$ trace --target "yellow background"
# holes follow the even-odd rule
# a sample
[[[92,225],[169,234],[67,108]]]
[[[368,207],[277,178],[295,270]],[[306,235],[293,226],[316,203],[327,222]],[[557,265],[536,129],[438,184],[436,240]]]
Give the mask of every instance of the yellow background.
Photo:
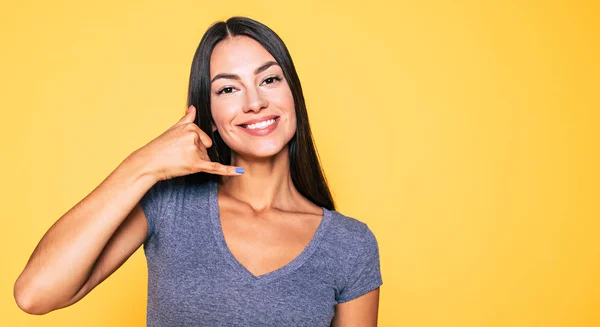
[[[127,155],[161,133],[183,116],[190,62],[203,33],[212,22],[234,15],[246,15],[267,24],[283,38],[291,53],[302,81],[316,142],[340,211],[368,223],[379,240],[383,280],[379,318],[381,326],[600,326],[599,155],[599,11],[595,1],[350,1],[338,2],[304,1],[296,3],[277,1],[110,1],[16,1],[3,4],[0,17],[1,194],[0,326],[144,326],[146,302],[146,264],[141,248],[125,265],[78,304],[43,316],[30,316],[20,311],[12,298],[12,285],[41,237],[51,224],[97,186]]]

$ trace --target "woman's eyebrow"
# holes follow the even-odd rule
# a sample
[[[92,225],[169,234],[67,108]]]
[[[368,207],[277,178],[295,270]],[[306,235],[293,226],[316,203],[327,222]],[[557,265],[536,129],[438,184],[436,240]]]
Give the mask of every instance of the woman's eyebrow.
[[[257,68],[254,72],[255,76],[256,75],[264,71],[270,67],[274,65],[280,66],[277,62],[273,61],[268,61],[262,65]],[[231,79],[240,80],[240,78],[238,75],[234,74],[221,73],[217,75],[211,80],[211,84],[216,80],[221,78],[226,79]]]

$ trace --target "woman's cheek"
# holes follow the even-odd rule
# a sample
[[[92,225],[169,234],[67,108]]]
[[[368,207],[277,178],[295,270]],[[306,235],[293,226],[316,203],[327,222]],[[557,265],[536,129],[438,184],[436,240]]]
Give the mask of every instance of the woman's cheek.
[[[225,129],[230,131],[230,122],[235,118],[236,110],[237,110],[235,104],[227,103],[221,100],[217,100],[211,104],[211,113],[216,124],[219,130]]]

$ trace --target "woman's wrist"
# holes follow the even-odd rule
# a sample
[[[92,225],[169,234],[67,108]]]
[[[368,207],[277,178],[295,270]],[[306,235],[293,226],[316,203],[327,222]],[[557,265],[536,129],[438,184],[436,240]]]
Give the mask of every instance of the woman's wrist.
[[[131,177],[133,183],[139,182],[146,183],[153,185],[160,180],[160,173],[155,169],[151,165],[148,160],[139,155],[140,154],[136,150],[124,159],[117,169],[124,171],[123,174]]]

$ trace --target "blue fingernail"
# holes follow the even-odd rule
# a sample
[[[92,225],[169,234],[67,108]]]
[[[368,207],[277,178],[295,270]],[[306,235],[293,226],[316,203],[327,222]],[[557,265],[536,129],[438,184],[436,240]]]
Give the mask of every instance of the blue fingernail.
[[[236,168],[236,173],[241,174],[244,172],[244,168]]]

